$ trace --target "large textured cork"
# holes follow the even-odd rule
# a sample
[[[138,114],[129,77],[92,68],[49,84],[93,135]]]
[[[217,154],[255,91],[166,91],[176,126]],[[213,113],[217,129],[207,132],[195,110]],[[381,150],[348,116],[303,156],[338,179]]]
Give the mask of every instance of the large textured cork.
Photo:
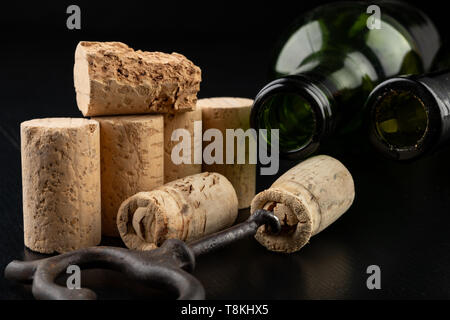
[[[122,240],[128,248],[139,250],[149,250],[159,247],[165,240],[173,238],[188,241],[194,240],[228,227],[234,223],[238,213],[236,193],[231,184],[224,176],[216,173],[201,173],[173,181],[149,192],[141,192],[124,201],[119,210],[117,221],[118,227]]]
[[[200,69],[184,56],[177,53],[168,54],[159,52],[150,52],[136,51],[121,42],[83,42],[79,43],[75,52],[74,81],[78,106],[84,116],[178,112],[190,110],[196,105],[196,95],[200,88],[201,74]]]
[[[164,184],[193,174],[201,173],[202,165],[194,163],[194,151],[197,147],[200,151],[202,147],[201,145],[202,139],[194,139],[194,124],[197,120],[199,123],[202,119],[202,113],[200,109],[189,112],[173,114],[164,114]],[[181,152],[173,147],[182,144],[186,141],[182,141],[187,137],[191,138],[186,143],[190,148],[183,148]],[[180,138],[175,131],[181,129],[183,133]],[[172,159],[172,152],[174,157],[178,159]],[[172,136],[176,140],[172,141]],[[201,135],[202,131],[197,134]]]
[[[25,246],[40,253],[66,252],[84,247],[98,245],[101,239],[101,206],[100,183],[100,141],[99,126],[97,121],[85,119],[57,118],[28,120],[21,124],[21,146],[22,168],[23,202],[24,234]]]
[[[139,116],[125,116],[99,117],[93,118],[100,123],[101,167],[102,205],[102,234],[109,236],[119,236],[116,220],[118,210],[122,202],[137,192],[150,190],[163,184],[164,171],[163,146],[164,141],[163,132],[163,115],[141,115]]]
[[[267,232],[264,226],[259,228],[255,238],[270,250],[289,253],[300,250],[309,240],[313,236],[323,230],[346,212],[353,202],[355,194],[352,176],[342,163],[330,156],[320,155],[307,159],[288,171],[273,183],[270,188],[258,194],[252,201],[251,212],[263,208],[274,212],[282,224],[282,232],[278,235],[273,235]]]
[[[226,129],[242,129],[244,132],[250,128],[250,114],[253,100],[242,98],[215,98],[199,99],[197,103],[197,107],[202,110],[203,131],[210,129],[219,129],[224,138],[223,159],[223,164],[214,163],[210,164],[203,163],[202,171],[217,172],[225,176],[231,182],[235,189],[238,196],[239,205],[239,209],[248,208],[255,194],[256,170],[256,164],[250,164],[250,156],[249,142],[246,137],[245,154],[245,164],[238,164],[237,160],[238,154],[237,149],[233,148],[234,151],[233,164],[226,164],[226,143],[228,143],[226,136]],[[237,138],[234,145],[238,145]],[[205,141],[205,146],[209,143]]]

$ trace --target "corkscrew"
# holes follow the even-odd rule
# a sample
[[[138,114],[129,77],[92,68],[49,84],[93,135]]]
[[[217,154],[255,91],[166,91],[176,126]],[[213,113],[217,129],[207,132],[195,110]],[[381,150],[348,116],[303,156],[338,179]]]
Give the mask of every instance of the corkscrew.
[[[35,298],[40,299],[96,299],[96,293],[88,288],[72,289],[59,285],[55,281],[59,275],[65,272],[70,265],[75,265],[86,269],[93,268],[112,269],[123,273],[129,277],[159,289],[175,292],[179,299],[205,299],[205,291],[200,281],[190,274],[194,270],[197,257],[217,250],[242,239],[255,235],[259,227],[265,225],[272,234],[278,234],[281,229],[280,220],[270,211],[260,209],[254,212],[246,221],[224,230],[192,242],[188,244],[176,239],[166,240],[159,248],[148,251],[139,251],[116,247],[99,246],[82,249],[51,257],[33,261],[13,261],[8,264],[5,270],[5,278],[23,283],[32,282],[32,292]]]

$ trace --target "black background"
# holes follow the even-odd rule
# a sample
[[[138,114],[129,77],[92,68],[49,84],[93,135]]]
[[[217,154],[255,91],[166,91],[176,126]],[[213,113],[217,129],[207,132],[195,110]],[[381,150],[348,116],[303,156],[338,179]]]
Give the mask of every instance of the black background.
[[[203,79],[199,97],[238,96],[253,98],[265,83],[271,51],[280,35],[299,14],[327,1],[273,1],[269,2],[221,1],[198,2],[152,1],[127,1],[118,4],[110,1],[39,2],[25,3],[17,1],[2,9],[0,20],[0,166],[0,272],[11,259],[31,259],[39,256],[24,248],[22,222],[19,122],[34,118],[64,116],[81,117],[76,105],[72,74],[74,49],[79,40],[104,41],[122,41],[134,48],[150,51],[181,52],[201,68]],[[194,275],[204,284],[208,299],[299,299],[450,298],[450,183],[450,152],[448,148],[432,156],[410,163],[394,163],[383,159],[368,149],[365,141],[348,139],[341,144],[321,150],[340,159],[354,175],[357,197],[351,209],[331,227],[312,240],[310,244],[296,254],[282,255],[269,252],[252,239],[238,243],[222,251],[199,259]],[[139,284],[126,281],[117,273],[93,271],[84,272],[82,284],[100,291],[100,298],[157,298],[166,296],[145,288]],[[413,3],[428,14],[445,34],[448,22],[447,13],[438,1],[414,1]],[[0,299],[32,298],[29,288],[12,284],[0,276]],[[382,290],[369,291],[366,286],[366,267],[372,264],[380,265],[382,272]],[[71,4],[80,5],[82,14],[82,30],[67,30],[66,25],[66,7]],[[265,189],[277,177],[258,177],[257,190]],[[281,173],[295,163],[283,161]],[[104,243],[121,244],[105,238]]]

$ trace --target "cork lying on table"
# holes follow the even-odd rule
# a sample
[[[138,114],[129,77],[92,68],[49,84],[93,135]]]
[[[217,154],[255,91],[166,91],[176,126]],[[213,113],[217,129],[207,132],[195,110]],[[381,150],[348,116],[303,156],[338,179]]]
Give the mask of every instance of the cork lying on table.
[[[174,114],[164,114],[164,183],[165,183],[194,174],[201,173],[203,165],[194,163],[194,149],[198,149],[201,150],[201,140],[198,140],[199,145],[195,146],[197,142],[194,139],[194,121],[202,121],[202,111],[199,109],[193,111]],[[190,140],[189,142],[190,146],[188,154],[181,153],[172,149],[181,142],[178,140],[172,141],[172,136],[176,129],[184,129],[189,134]],[[189,160],[179,164],[174,162],[172,158],[172,152],[174,150],[175,156],[185,158]],[[199,135],[203,134],[200,127]],[[182,142],[185,137],[184,137],[180,139]]]
[[[229,179],[235,189],[238,196],[239,205],[239,209],[248,208],[255,194],[256,172],[256,164],[249,164],[249,147],[248,140],[245,149],[245,164],[238,164],[237,159],[238,154],[235,149],[233,164],[225,164],[226,160],[226,129],[241,129],[245,131],[250,128],[250,114],[253,100],[242,98],[225,98],[215,98],[199,99],[197,103],[197,107],[202,110],[203,131],[213,128],[220,130],[224,139],[223,160],[224,164],[203,164],[202,171],[216,172],[220,173]]]
[[[100,124],[102,207],[102,234],[109,236],[119,236],[116,223],[117,212],[122,202],[129,197],[140,191],[150,190],[163,184],[164,172],[163,145],[164,141],[163,132],[163,115],[141,115],[139,116],[128,116],[94,117]]]
[[[238,210],[236,193],[231,184],[224,176],[216,173],[201,173],[170,182],[149,192],[139,192],[122,203],[117,218],[117,224],[122,240],[128,248],[139,250],[149,250],[159,247],[165,240],[173,238],[188,241],[194,240],[215,232],[232,225],[236,219]]]
[[[97,121],[85,119],[57,118],[28,120],[21,124],[21,146],[23,197],[24,238],[25,246],[31,249],[42,253],[65,252],[99,244],[101,237],[100,163],[99,126]]]
[[[355,194],[352,176],[342,163],[332,157],[321,155],[305,160],[285,173],[268,189],[258,194],[252,201],[251,212],[261,209],[272,211],[279,218],[282,225],[282,233],[274,236],[267,232],[264,226],[259,228],[255,238],[269,250],[290,253],[300,250],[309,240],[313,236],[326,228],[342,215],[352,204]]]
[[[195,107],[201,79],[201,70],[184,56],[177,53],[168,54],[159,52],[150,52],[136,51],[121,42],[80,42],[75,51],[74,80],[78,107],[82,112],[84,116],[154,113],[181,112],[191,110]]]

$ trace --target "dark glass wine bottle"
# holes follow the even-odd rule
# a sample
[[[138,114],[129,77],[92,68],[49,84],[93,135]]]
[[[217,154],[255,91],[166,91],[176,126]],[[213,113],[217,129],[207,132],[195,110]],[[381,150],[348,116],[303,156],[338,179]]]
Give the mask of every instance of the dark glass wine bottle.
[[[441,146],[449,142],[450,138],[450,70],[447,70],[420,76],[398,77],[387,80],[376,87],[370,95],[366,105],[368,117],[369,136],[372,143],[379,152],[394,160],[407,160],[414,159],[438,149]]]
[[[350,131],[361,123],[364,103],[372,89],[384,79],[401,74],[418,74],[428,70],[440,45],[440,37],[434,25],[426,15],[417,9],[405,3],[392,1],[383,1],[377,4],[380,9],[380,28],[369,28],[368,20],[375,18],[367,11],[369,3],[357,2],[340,2],[324,5],[302,16],[281,42],[273,64],[273,74],[277,79],[266,85],[256,96],[251,115],[251,122],[254,129],[279,129],[279,143],[281,157],[297,159],[305,157],[316,151],[323,141],[336,133]],[[270,130],[266,139],[270,143]]]

